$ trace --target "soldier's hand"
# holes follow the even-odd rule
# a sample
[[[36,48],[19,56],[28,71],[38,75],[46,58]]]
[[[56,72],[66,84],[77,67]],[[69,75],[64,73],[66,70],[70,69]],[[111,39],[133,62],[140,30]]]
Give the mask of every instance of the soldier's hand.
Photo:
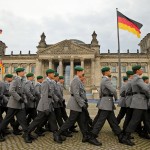
[[[20,103],[24,103],[24,99],[21,97],[19,101]]]
[[[83,110],[87,110],[87,105],[85,104],[82,108]]]
[[[47,116],[50,114],[50,110],[46,110],[44,111]]]

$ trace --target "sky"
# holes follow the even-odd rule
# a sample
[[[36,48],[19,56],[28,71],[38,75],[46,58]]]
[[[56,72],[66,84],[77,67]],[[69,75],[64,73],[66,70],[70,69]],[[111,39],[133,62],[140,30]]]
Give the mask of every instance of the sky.
[[[53,44],[57,43],[66,39],[77,39],[82,41],[86,43],[90,43],[92,38],[91,35],[94,30],[97,34],[97,38],[99,42],[100,46],[100,52],[103,53],[107,52],[109,48],[111,52],[117,52],[118,48],[117,43],[117,27],[116,8],[125,15],[132,19],[137,21],[143,24],[141,31],[141,39],[138,38],[133,34],[123,30],[120,30],[120,38],[121,52],[127,52],[127,48],[131,52],[136,53],[137,49],[140,49],[138,45],[140,41],[146,34],[150,32],[150,27],[149,29],[150,21],[150,10],[149,8],[150,4],[150,0],[73,0],[10,0],[0,0],[0,29],[4,30],[0,36],[0,40],[7,44],[6,54],[10,54],[12,50],[17,55],[20,51],[27,54],[30,49],[31,53],[36,53],[37,49],[36,47],[40,39],[40,35],[44,32],[46,36],[46,40],[47,44]]]

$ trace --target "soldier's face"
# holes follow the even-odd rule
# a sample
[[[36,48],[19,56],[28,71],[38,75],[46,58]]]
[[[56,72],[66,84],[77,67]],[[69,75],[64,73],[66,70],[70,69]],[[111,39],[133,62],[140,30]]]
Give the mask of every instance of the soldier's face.
[[[137,72],[140,76],[141,75],[143,74],[143,71],[144,70],[141,69],[137,70]]]
[[[55,81],[58,81],[59,80],[59,76],[57,76],[56,78],[55,76]]]
[[[148,79],[144,81],[147,85],[149,83],[149,79]]]
[[[49,77],[52,79],[54,79],[54,73],[49,73],[48,76]]]
[[[25,73],[24,71],[20,71],[22,72],[18,72],[18,75],[22,77],[24,77]]]
[[[42,79],[38,79],[38,82],[41,83],[43,82],[43,77]]]
[[[59,82],[63,84],[64,83],[64,79],[60,79]]]
[[[77,75],[81,78],[83,76],[84,72],[85,71],[77,71]]]
[[[7,83],[8,82],[12,82],[13,78],[6,78]]]

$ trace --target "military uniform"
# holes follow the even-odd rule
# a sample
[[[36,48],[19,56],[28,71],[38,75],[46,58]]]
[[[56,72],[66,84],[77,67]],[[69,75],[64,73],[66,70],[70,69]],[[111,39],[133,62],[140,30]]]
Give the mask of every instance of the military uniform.
[[[35,90],[37,94],[36,97],[36,106],[37,106],[41,97],[41,83],[37,82],[37,84],[35,86]]]

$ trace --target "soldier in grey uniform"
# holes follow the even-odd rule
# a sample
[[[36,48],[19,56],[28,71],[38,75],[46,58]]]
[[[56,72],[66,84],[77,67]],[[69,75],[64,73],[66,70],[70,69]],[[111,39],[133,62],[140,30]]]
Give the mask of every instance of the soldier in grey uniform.
[[[133,71],[128,70],[126,73],[127,77],[128,77],[128,81],[126,85],[125,86],[125,103],[126,107],[127,111],[126,109],[126,114],[125,119],[123,125],[123,132],[124,132],[127,126],[130,121],[132,116],[133,110],[134,109],[130,108],[131,103],[133,94],[132,93],[132,89],[131,82],[132,84],[133,74],[134,74]]]
[[[85,118],[86,118],[85,114],[83,110],[86,109],[87,109],[86,101],[87,100],[82,97],[83,92],[84,92],[82,87],[82,83],[80,79],[81,75],[82,77],[83,71],[84,69],[82,67],[79,66],[75,67],[75,76],[71,83],[70,88],[71,97],[67,105],[67,108],[70,109],[70,115],[66,122],[63,124],[59,130],[55,135],[56,137],[60,135],[62,135],[62,133],[66,131],[71,127],[77,122],[78,122],[79,127],[82,133],[83,137],[87,135],[87,132],[88,130],[85,125]]]
[[[148,133],[150,130],[150,125],[146,119],[145,115],[148,108],[148,101],[147,101],[150,97],[150,91],[148,87],[144,82],[140,76],[142,75],[143,71],[140,65],[136,65],[138,66],[133,66],[132,69],[134,73],[132,83],[131,82],[133,96],[132,99],[131,103],[130,108],[133,108],[133,112],[132,117],[125,131],[125,134],[122,139],[122,142],[127,145],[131,146],[136,145],[131,141],[130,137],[131,133],[133,133],[135,130],[137,126],[140,122],[142,118],[142,116],[145,120],[145,124],[147,127]]]
[[[128,77],[123,77],[123,80],[124,82],[120,90],[120,97],[119,101],[118,106],[121,107],[119,113],[117,117],[118,124],[120,124],[121,121],[124,116],[125,116],[126,112],[125,98],[125,86],[128,80]]]
[[[17,76],[11,83],[9,88],[10,98],[7,105],[8,109],[7,113],[4,119],[0,125],[0,142],[5,141],[5,138],[3,136],[3,131],[7,126],[10,122],[13,117],[16,116],[17,118],[17,120],[22,127],[24,132],[24,136],[23,137],[26,143],[32,143],[30,135],[26,134],[27,132],[27,124],[26,119],[25,106],[26,100],[24,92],[24,83],[22,79],[24,77],[25,71],[24,73],[24,68],[17,68],[16,70]]]
[[[111,74],[110,69],[109,67],[105,67],[101,69],[101,71],[103,75],[102,80],[100,86],[100,95],[101,99],[99,104],[98,107],[100,110],[100,112],[98,116],[97,122],[95,123],[91,132],[92,136],[90,137],[89,142],[90,143],[94,145],[99,146],[103,144],[96,139],[104,124],[107,119],[109,123],[116,135],[118,136],[119,142],[121,142],[121,138],[122,136],[120,126],[119,128],[118,123],[114,113],[114,107],[113,96],[116,101],[117,99],[117,94],[116,90],[112,85],[111,81],[110,81],[108,76]]]
[[[48,117],[48,121],[49,123],[54,136],[54,140],[59,143],[62,143],[63,140],[65,140],[65,138],[61,136],[57,137],[56,138],[54,134],[58,129],[57,123],[56,121],[56,117],[54,112],[54,108],[53,106],[54,100],[58,99],[57,100],[57,101],[59,100],[58,97],[55,96],[54,91],[55,89],[53,80],[54,78],[54,70],[52,69],[48,69],[46,72],[47,77],[43,82],[41,88],[41,98],[38,105],[37,110],[38,110],[38,114],[37,116],[29,126],[28,129],[28,134],[29,134],[37,128],[39,128],[40,129],[43,125],[43,121],[45,121]]]
[[[27,76],[26,74],[27,80],[25,84],[25,94],[27,98],[26,111],[27,121],[28,125],[30,124],[31,120],[34,120],[37,115],[36,107],[38,106],[36,106],[38,99],[37,101],[37,96],[35,95],[39,95],[38,94],[35,89],[34,82],[33,84],[34,79],[34,75],[33,73],[28,73]]]

